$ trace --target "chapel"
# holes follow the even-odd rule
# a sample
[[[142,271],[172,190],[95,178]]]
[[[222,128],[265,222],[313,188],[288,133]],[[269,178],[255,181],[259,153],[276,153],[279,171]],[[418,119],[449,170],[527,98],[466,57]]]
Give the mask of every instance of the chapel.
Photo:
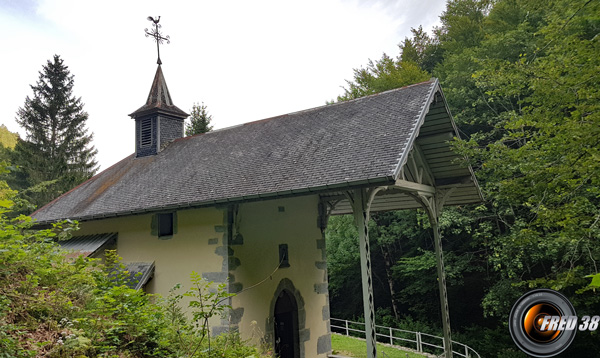
[[[114,247],[131,273],[138,273],[132,287],[164,295],[177,283],[189,284],[190,272],[198,272],[208,281],[225,284],[228,292],[236,294],[228,302],[232,308],[226,317],[211,321],[213,335],[235,328],[248,339],[257,326],[282,358],[327,357],[331,352],[325,232],[329,215],[353,214],[359,227],[361,251],[362,281],[369,356],[376,356],[374,344],[374,314],[367,223],[371,211],[423,208],[428,213],[435,233],[442,308],[447,341],[450,335],[442,252],[437,221],[443,206],[481,202],[481,195],[471,167],[459,165],[460,156],[450,150],[450,142],[458,133],[447,106],[441,87],[436,79],[357,99],[251,122],[184,138],[184,120],[188,115],[173,103],[160,63],[156,70],[146,103],[130,114],[135,123],[135,147],[130,155],[35,212],[32,217],[41,225],[67,219],[79,221],[81,229],[74,238],[61,244],[75,255],[101,258],[103,250]]]

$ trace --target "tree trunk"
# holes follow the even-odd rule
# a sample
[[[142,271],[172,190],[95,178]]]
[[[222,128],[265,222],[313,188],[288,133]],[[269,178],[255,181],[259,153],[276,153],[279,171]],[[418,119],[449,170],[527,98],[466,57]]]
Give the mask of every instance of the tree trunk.
[[[386,274],[386,277],[389,287],[392,307],[395,319],[399,321],[399,315],[398,304],[396,298],[396,293],[393,279],[392,274],[392,265],[390,252],[386,249],[385,245],[380,245],[380,247],[384,261]]]

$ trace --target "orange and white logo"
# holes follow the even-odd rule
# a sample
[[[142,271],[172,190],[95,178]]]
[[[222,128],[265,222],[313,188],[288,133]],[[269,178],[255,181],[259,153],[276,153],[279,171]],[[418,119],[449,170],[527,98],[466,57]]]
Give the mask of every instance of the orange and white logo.
[[[583,316],[580,322],[572,305],[566,297],[560,293],[549,289],[538,289],[529,292],[518,299],[511,311],[509,319],[509,327],[511,336],[516,345],[524,352],[534,357],[552,357],[566,350],[572,342],[577,331],[593,331],[597,329],[600,323],[600,316]]]

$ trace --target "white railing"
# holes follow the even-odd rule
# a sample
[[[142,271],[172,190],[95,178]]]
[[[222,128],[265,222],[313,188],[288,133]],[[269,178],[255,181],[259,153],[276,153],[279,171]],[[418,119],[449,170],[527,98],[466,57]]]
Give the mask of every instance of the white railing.
[[[420,332],[416,332],[388,327],[376,326],[376,335],[379,342],[413,349],[418,352],[427,352],[423,347],[429,347],[432,351],[445,352],[444,338]],[[330,318],[332,332],[344,334],[351,337],[351,332],[355,333],[364,338],[365,334],[364,323],[350,321],[333,318]],[[452,351],[455,356],[467,358],[481,358],[479,354],[470,347],[464,344],[452,340]],[[362,326],[362,329],[356,328]]]

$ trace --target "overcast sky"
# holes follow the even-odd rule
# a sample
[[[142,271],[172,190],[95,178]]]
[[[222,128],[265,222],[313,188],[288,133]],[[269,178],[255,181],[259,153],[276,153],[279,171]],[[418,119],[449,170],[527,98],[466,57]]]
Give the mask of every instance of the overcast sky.
[[[89,116],[88,129],[94,133],[94,145],[99,151],[97,158],[103,170],[134,151],[134,122],[128,115],[145,103],[156,69],[156,44],[144,35],[144,28],[152,28],[147,16],[161,16],[162,33],[171,37],[171,43],[161,46],[162,67],[174,104],[189,113],[194,102],[204,102],[213,118],[215,129],[319,106],[341,94],[345,79],[352,79],[352,69],[364,66],[369,59],[378,60],[384,52],[394,57],[399,54],[398,44],[410,34],[410,28],[421,25],[428,31],[439,23],[439,16],[445,8],[445,0],[400,0],[396,1],[312,0],[292,1],[276,0],[182,1],[168,0],[158,1],[0,0],[0,32],[2,39],[0,66],[3,72],[0,90],[0,122],[23,137],[24,133],[15,120],[17,110],[32,93],[30,85],[35,84],[43,65],[55,54],[59,54],[75,77],[75,95],[81,97]]]

